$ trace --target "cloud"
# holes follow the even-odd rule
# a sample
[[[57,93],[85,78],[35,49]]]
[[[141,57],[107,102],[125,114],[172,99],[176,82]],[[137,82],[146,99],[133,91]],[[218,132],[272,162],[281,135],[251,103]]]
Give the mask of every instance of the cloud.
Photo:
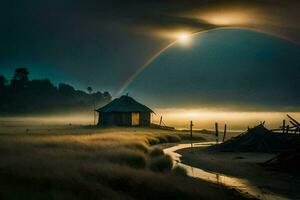
[[[11,18],[17,27],[24,20],[33,21],[34,24],[40,22],[44,24],[43,28],[50,29],[57,25],[61,29],[71,28],[77,31],[88,29],[92,31],[97,30],[105,29],[109,26],[113,30],[118,31],[123,30],[143,34],[153,35],[155,37],[160,37],[161,35],[156,33],[163,31],[169,31],[186,30],[194,32],[222,27],[240,27],[249,28],[281,36],[300,43],[300,26],[299,17],[300,1],[294,0],[254,0],[250,1],[242,0],[188,0],[92,0],[88,1],[78,0],[73,1],[69,0],[62,1],[54,0],[50,2],[41,2],[33,0],[24,3],[18,3],[18,7],[11,3],[4,3],[2,15]]]
[[[124,1],[116,0],[112,0],[108,7],[116,12],[105,12],[106,18],[111,18],[129,26],[133,30],[139,33],[145,33],[149,34],[153,33],[154,36],[159,36],[156,32],[163,31],[187,30],[194,32],[222,27],[241,27],[255,29],[259,31],[270,33],[292,40],[296,42],[300,42],[299,30],[300,24],[299,20],[300,16],[298,11],[300,7],[300,2],[295,0],[288,0],[284,1],[274,0],[247,1],[243,0],[225,1],[189,0],[191,1],[181,0],[130,0]]]

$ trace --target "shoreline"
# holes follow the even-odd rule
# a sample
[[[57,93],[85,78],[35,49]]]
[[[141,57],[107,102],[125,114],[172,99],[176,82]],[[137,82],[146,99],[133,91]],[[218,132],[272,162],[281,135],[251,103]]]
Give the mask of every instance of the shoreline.
[[[297,188],[300,188],[300,174],[295,175],[273,170],[275,169],[265,168],[259,165],[261,163],[271,158],[275,154],[263,153],[253,153],[211,152],[206,150],[202,147],[195,147],[191,148],[187,148],[175,151],[182,155],[181,160],[182,163],[211,172],[223,174],[227,176],[235,177],[247,180],[252,184],[256,186],[262,193],[271,194],[277,194],[283,197],[290,199],[300,199],[300,195]]]

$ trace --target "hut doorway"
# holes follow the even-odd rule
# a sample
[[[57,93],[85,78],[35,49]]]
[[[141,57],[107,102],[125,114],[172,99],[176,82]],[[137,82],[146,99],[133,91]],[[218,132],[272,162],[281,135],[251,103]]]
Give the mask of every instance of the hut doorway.
[[[131,115],[131,123],[132,121],[131,125],[134,126],[139,125],[139,121],[140,115],[139,117],[139,112],[133,112]]]

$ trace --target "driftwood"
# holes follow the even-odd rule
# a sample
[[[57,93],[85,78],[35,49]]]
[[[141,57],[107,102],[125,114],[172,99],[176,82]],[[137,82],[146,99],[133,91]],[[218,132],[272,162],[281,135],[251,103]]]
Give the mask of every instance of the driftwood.
[[[296,126],[299,128],[300,128],[300,123],[298,122],[293,118],[289,115],[286,116],[291,119],[295,125]]]
[[[286,126],[286,122],[284,119],[283,122],[282,127],[281,125],[278,129],[274,129],[271,131],[279,133],[280,132],[284,134],[300,134],[300,123],[295,119],[289,115],[286,116],[290,119],[289,121],[291,125],[287,124]]]

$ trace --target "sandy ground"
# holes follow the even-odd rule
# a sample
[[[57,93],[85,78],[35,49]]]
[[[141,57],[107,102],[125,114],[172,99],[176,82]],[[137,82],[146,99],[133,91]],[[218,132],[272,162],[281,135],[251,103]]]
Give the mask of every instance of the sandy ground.
[[[190,148],[188,149],[183,149],[178,151],[182,156],[182,162],[186,164],[206,170],[223,174],[230,176],[246,179],[252,184],[257,186],[263,191],[279,194],[290,199],[300,199],[300,190],[299,192],[300,184],[300,174],[292,174],[281,172],[275,171],[274,169],[266,168],[259,164],[273,157],[275,154],[257,153],[238,153],[210,152],[202,148]]]

